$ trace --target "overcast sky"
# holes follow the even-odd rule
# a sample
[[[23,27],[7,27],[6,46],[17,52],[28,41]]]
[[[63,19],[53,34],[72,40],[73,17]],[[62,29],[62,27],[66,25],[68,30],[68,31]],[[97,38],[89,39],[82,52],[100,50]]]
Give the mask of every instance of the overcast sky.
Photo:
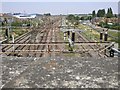
[[[119,2],[120,0],[1,0],[1,2]]]
[[[24,13],[24,12],[27,13],[41,13],[41,14],[45,13],[60,14],[73,14],[71,13],[76,14],[86,13],[90,13],[94,10],[98,11],[96,10],[101,9],[106,9],[106,12],[109,7],[111,7],[112,8],[114,13],[118,13],[118,2],[2,2],[2,12],[13,13],[19,12]]]

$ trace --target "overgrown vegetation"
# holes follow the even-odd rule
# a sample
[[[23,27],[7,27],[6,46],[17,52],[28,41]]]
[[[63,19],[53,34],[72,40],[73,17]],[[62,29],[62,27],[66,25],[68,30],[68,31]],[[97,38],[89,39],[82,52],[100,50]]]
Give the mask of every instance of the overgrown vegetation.
[[[86,26],[81,24],[80,23],[79,28],[83,30],[84,31],[80,33],[89,40],[93,40],[94,42],[94,40],[99,41],[99,33],[88,26]]]
[[[79,23],[79,18],[80,20],[79,16],[76,16],[71,14],[69,15],[68,15],[66,19],[68,20],[68,23],[69,21],[72,25],[77,26]]]
[[[101,22],[97,25],[103,27],[104,28],[113,29],[120,30],[120,23],[112,23],[110,24],[105,22]]]
[[[30,26],[30,21],[24,21],[22,22],[16,21],[12,23],[11,22],[11,26],[22,26],[27,25],[25,26]]]
[[[17,29],[19,28],[16,28],[12,29],[12,31],[9,31],[9,37],[11,41],[12,37],[12,33],[14,32],[14,37],[16,38],[20,36],[28,31],[27,29],[19,29],[21,28]],[[1,31],[1,35],[4,39],[6,37],[5,33],[5,29],[2,29]]]
[[[87,16],[83,16],[79,19],[82,20],[91,20],[92,18],[92,16],[87,15],[89,16],[85,15]]]
[[[12,34],[14,31],[14,37],[16,38],[20,36],[28,31],[27,28],[21,28],[22,26],[29,27],[30,25],[30,20],[18,20],[18,19],[10,22],[10,20],[5,18],[4,19],[1,23],[2,28],[1,29],[1,34],[2,38],[6,39],[4,38],[8,37],[9,40],[13,39],[12,38]],[[6,36],[6,29],[9,30],[8,35],[9,36]],[[8,21],[9,21],[9,22],[8,23]],[[8,27],[10,28],[7,28]]]
[[[31,24],[30,20],[17,20],[10,22],[8,22],[6,18],[5,18],[3,22],[2,21],[0,25],[4,27],[5,26],[13,26],[18,27],[26,25],[26,26],[30,26],[30,22]]]

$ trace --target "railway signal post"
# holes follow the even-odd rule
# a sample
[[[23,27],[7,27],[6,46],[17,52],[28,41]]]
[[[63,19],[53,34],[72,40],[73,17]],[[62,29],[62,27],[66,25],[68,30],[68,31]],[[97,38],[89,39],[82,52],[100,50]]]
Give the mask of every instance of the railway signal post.
[[[106,30],[104,34],[104,41],[107,41],[108,39],[108,32],[107,31],[109,30]]]
[[[70,35],[70,31],[67,31],[68,37],[69,39]]]
[[[5,32],[5,37],[8,38],[8,29],[6,27]]]
[[[71,38],[72,42],[72,46],[74,46],[75,38],[75,33],[76,32],[72,31],[72,40]]]
[[[13,45],[15,40],[14,39],[14,35],[15,33],[13,31],[12,36],[12,41]],[[13,53],[14,51],[14,44],[13,46]]]
[[[104,34],[104,41],[106,42],[108,39],[108,32],[107,31],[109,30],[106,30]],[[106,49],[105,49],[104,54],[106,54]],[[105,48],[107,47],[105,44]]]
[[[102,42],[103,38],[103,32],[101,30],[100,35],[100,42]]]
[[[9,27],[5,29],[5,36],[7,40],[7,44],[9,41]]]

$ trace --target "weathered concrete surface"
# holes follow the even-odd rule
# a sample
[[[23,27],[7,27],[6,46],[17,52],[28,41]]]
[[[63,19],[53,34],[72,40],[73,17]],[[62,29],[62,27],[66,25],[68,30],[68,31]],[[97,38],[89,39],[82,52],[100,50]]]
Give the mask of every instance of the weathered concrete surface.
[[[2,87],[5,88],[118,88],[118,58],[102,58],[98,59],[92,58],[77,58],[79,57],[73,58],[61,57],[57,57],[54,59],[50,58],[26,58],[22,57],[22,58],[9,57],[6,57],[2,58]]]

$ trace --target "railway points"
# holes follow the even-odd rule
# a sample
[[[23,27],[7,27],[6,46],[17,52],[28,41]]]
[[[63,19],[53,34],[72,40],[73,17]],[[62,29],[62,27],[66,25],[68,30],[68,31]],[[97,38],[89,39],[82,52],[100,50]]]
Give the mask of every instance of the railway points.
[[[3,73],[2,88],[10,87],[10,88],[14,87],[15,88],[19,87],[26,88],[48,88],[67,87],[71,88],[72,87],[76,88],[76,87],[80,88],[82,87],[87,88],[91,88],[112,87],[118,87],[118,83],[116,78],[115,78],[118,72],[117,71],[117,56],[115,56],[111,50],[116,50],[117,53],[117,51],[114,47],[115,43],[110,41],[105,36],[105,40],[100,34],[100,40],[96,41],[87,38],[81,33],[85,32],[81,29],[77,29],[72,26],[70,26],[66,25],[66,21],[67,21],[65,16],[46,16],[42,17],[44,23],[41,25],[38,24],[34,26],[32,26],[28,32],[14,39],[12,39],[13,41],[6,42],[6,40],[3,40],[0,44],[1,51],[0,52],[3,62],[2,61]],[[108,80],[111,78],[113,82]],[[102,83],[106,85],[102,85],[99,83]],[[89,84],[85,84],[88,82],[89,80]],[[110,77],[113,76],[112,78]],[[41,83],[44,82],[46,83]]]

